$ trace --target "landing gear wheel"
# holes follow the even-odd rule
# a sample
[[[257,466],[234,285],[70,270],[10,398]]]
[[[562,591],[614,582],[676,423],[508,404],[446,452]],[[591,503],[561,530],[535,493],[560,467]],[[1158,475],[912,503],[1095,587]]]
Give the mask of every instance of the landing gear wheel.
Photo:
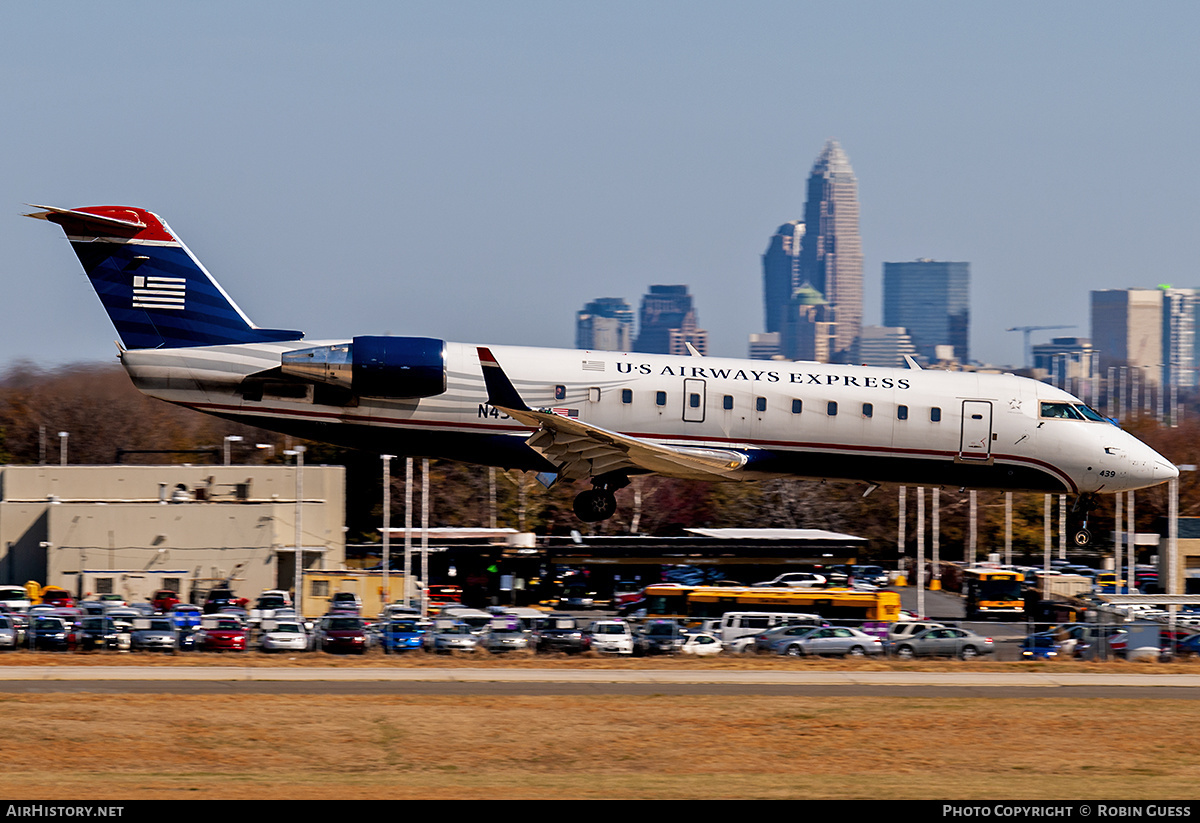
[[[616,511],[616,503],[615,496],[611,491],[600,489],[592,489],[581,492],[576,496],[573,506],[574,512],[579,519],[585,522],[597,522],[605,520],[613,516]]]
[[[1073,536],[1073,542],[1076,547],[1085,547],[1091,544],[1092,537],[1090,531],[1085,528],[1081,528],[1076,531]]]

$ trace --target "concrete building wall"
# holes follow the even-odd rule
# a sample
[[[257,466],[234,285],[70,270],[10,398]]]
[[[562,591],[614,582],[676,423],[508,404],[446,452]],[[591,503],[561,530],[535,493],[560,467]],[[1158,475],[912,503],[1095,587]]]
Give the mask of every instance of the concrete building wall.
[[[182,577],[180,591],[186,595],[201,582],[233,576],[239,594],[250,598],[263,589],[291,583],[294,565],[296,469],[291,466],[162,466],[11,466],[0,469],[0,582],[21,584],[30,579],[85,594],[119,579],[121,587],[113,591],[141,599],[156,588],[171,586],[162,581]],[[345,565],[345,483],[343,467],[311,466],[304,468],[301,525],[306,567],[334,569]]]

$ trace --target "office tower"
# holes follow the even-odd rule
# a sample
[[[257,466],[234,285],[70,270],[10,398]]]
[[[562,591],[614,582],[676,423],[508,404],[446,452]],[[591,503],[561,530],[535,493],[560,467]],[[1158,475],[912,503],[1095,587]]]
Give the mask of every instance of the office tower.
[[[578,312],[576,318],[576,348],[600,351],[618,351],[627,352],[632,350],[634,319],[633,310],[623,298],[600,298],[585,305],[584,309]]]
[[[1099,355],[1099,366],[1102,374],[1110,367],[1130,367],[1138,369],[1144,378],[1148,377],[1156,382],[1162,362],[1163,292],[1157,289],[1112,290],[1091,291],[1091,340]]]
[[[634,345],[635,352],[685,355],[689,353],[685,344],[690,343],[702,354],[707,354],[707,331],[697,328],[696,316],[691,297],[685,285],[653,285],[642,299],[640,310],[639,332]]]
[[[834,323],[830,357],[835,362],[853,362],[855,343],[861,331],[863,310],[863,267],[856,179],[845,154],[836,141],[830,139],[813,165],[808,182],[805,216],[805,233],[800,255],[800,285],[812,286],[827,301],[829,318]]]
[[[906,365],[905,355],[915,356],[918,352],[910,336],[903,327],[864,326],[860,336],[858,349],[859,361],[862,365],[884,367],[902,367]]]
[[[771,239],[767,250],[762,256],[765,318],[765,331],[769,333],[781,333],[789,302],[795,289],[799,286],[799,270],[800,252],[805,231],[804,222],[794,220],[782,225]]]
[[[929,364],[938,361],[934,348],[940,345],[953,345],[955,358],[962,364],[969,360],[969,264],[965,262],[942,262],[924,259],[911,262],[883,264],[883,326],[905,328],[921,357]]]
[[[768,332],[766,333],[753,333],[749,335],[749,358],[757,360],[770,360],[781,356],[781,334],[777,332]]]
[[[1197,299],[1195,290],[1166,287],[1161,287],[1163,296],[1162,377],[1161,385],[1165,387],[1190,388],[1197,385],[1195,350],[1195,314]]]

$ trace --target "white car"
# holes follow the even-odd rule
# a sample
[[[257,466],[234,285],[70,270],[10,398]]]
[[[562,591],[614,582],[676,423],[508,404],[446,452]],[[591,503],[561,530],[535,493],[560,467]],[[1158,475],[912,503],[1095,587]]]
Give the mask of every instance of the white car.
[[[679,649],[679,653],[698,656],[710,656],[720,654],[723,650],[722,642],[716,635],[706,632],[700,632],[687,635],[683,645]]]
[[[752,584],[753,587],[778,587],[801,588],[826,587],[828,578],[819,574],[808,572],[790,572],[778,576],[772,580]]]
[[[632,655],[634,650],[634,639],[629,625],[624,620],[601,620],[593,623],[590,628],[591,640],[591,650],[602,653],[625,655]]]
[[[307,651],[309,643],[309,638],[302,625],[298,621],[264,620],[263,625],[263,632],[259,641],[259,647],[263,652],[282,651]]]

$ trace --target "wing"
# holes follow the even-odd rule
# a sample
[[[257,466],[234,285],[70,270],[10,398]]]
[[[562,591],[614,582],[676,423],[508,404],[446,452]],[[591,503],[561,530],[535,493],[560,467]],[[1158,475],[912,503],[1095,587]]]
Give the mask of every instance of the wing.
[[[747,455],[737,450],[693,448],[671,446],[615,432],[558,414],[548,409],[532,410],[523,401],[489,349],[479,346],[478,351],[490,404],[520,422],[538,429],[526,442],[532,448],[556,466],[562,479],[573,481],[615,472],[650,473],[689,479],[735,479],[749,461]]]

